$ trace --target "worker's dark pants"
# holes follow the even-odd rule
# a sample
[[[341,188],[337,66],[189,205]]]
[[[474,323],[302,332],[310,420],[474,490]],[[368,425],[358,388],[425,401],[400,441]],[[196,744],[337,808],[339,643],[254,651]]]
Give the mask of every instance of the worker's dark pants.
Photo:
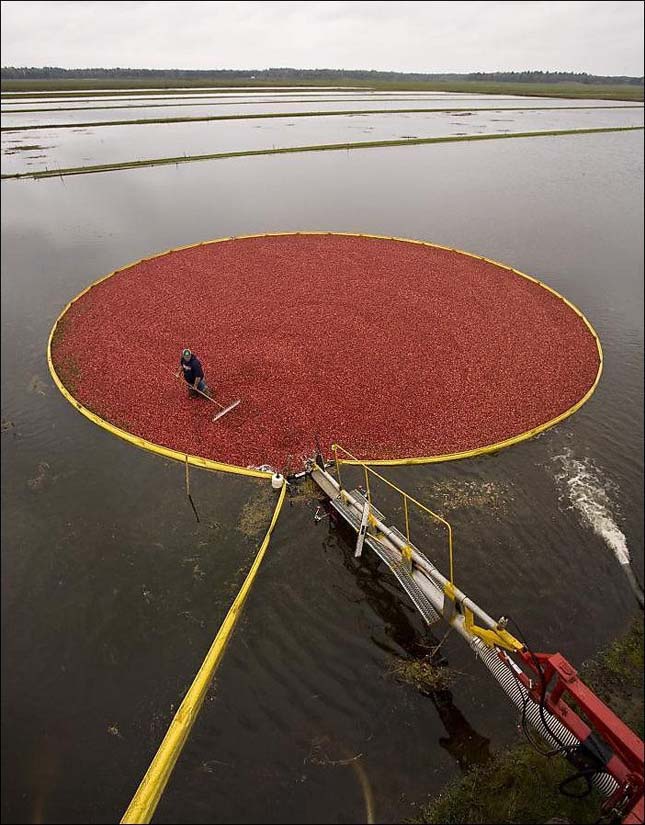
[[[197,388],[202,392],[208,394],[209,390],[203,377],[198,383]],[[192,385],[188,384],[188,392],[191,397],[197,397],[200,393],[196,392]]]

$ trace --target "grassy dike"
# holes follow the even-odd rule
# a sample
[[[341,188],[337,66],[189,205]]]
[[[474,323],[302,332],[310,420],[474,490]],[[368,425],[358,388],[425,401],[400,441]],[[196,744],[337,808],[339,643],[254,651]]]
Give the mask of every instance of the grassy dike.
[[[18,179],[29,178],[34,179],[96,173],[165,165],[177,165],[182,163],[243,157],[311,152],[347,150],[474,141],[590,134],[641,130],[645,127],[611,127],[503,134],[458,136],[375,141],[351,143],[315,145],[227,152],[202,155],[190,155],[115,163],[55,169],[47,169],[43,171],[6,174],[0,175],[1,179]]]
[[[86,78],[84,79],[2,80],[1,87],[2,92],[16,92],[36,94],[43,91],[73,94],[81,92],[101,90],[108,91],[147,89],[154,87],[153,94],[176,92],[213,86],[222,88],[237,87],[261,91],[297,89],[301,87],[361,89],[379,91],[430,91],[531,96],[643,101],[644,93],[642,85],[620,84],[587,84],[571,82],[549,83],[492,82],[471,80],[405,81],[377,82],[352,78],[327,80],[315,80],[306,78],[301,81],[262,80],[206,78],[195,80],[175,78]]]
[[[500,823],[545,823],[553,817],[564,817],[574,823],[594,823],[598,820],[603,799],[596,791],[584,799],[571,799],[559,793],[558,784],[576,772],[575,768],[562,757],[544,758],[522,739],[522,743],[498,753],[486,765],[475,767],[449,786],[438,796],[422,807],[410,823]],[[580,671],[581,677],[614,712],[642,738],[643,734],[643,646],[643,616],[639,613],[624,635],[584,665]],[[581,792],[585,786],[583,781],[569,787],[570,792]]]
[[[49,129],[72,129],[128,125],[148,125],[153,124],[244,120],[285,118],[334,117],[342,117],[372,114],[431,113],[463,113],[533,111],[555,111],[609,109],[642,109],[640,105],[610,105],[588,106],[583,105],[550,107],[521,107],[449,108],[418,108],[308,111],[294,112],[218,115],[199,117],[180,117],[78,122],[58,124],[43,124],[0,128],[0,132],[10,132]],[[47,112],[41,108],[30,110],[12,110],[11,114],[23,112]]]

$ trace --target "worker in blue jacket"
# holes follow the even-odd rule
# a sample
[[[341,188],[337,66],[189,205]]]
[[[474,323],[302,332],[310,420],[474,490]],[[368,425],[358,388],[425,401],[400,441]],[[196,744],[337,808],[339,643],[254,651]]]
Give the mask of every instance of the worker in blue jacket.
[[[201,362],[197,357],[189,348],[185,348],[182,352],[180,363],[180,369],[176,375],[179,377],[183,371],[184,378],[188,385],[188,391],[190,396],[195,397],[199,394],[197,390],[209,396],[210,396],[210,391],[205,381],[203,368]]]

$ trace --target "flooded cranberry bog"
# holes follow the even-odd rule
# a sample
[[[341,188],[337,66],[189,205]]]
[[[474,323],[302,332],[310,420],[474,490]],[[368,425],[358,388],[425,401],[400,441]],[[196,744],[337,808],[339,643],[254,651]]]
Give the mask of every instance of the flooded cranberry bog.
[[[149,424],[185,441],[166,442],[192,454],[245,468],[337,439],[366,458],[430,457],[527,433],[575,407],[590,392],[599,373],[595,336],[574,309],[543,286],[488,262],[449,251],[462,248],[532,276],[578,307],[603,343],[603,374],[589,400],[561,422],[511,447],[453,462],[389,466],[380,471],[451,520],[457,581],[493,613],[513,616],[534,649],[560,649],[578,666],[624,629],[637,609],[614,548],[629,553],[637,577],[642,578],[642,133],[618,133],[240,159],[42,181],[3,181],[3,820],[116,822],[123,814],[252,562],[276,502],[268,480],[221,472],[190,472],[197,523],[184,491],[184,466],[115,438],[73,410],[49,376],[45,353],[55,319],[91,282],[122,269],[87,292],[63,316],[60,350],[52,343],[52,359],[62,384],[77,401],[110,425],[164,446],[162,435],[136,428],[128,404],[145,409],[131,368],[131,349],[148,371],[155,406],[148,409]],[[516,738],[515,720],[498,688],[487,679],[466,648],[450,635],[441,646],[449,667],[459,674],[447,690],[425,694],[398,679],[396,665],[442,640],[425,629],[383,568],[354,558],[352,537],[312,519],[318,502],[303,491],[287,498],[248,604],[156,813],[155,822],[399,821],[412,815],[429,793]],[[496,382],[496,407],[510,414],[480,416],[486,405],[472,390],[482,376],[473,368],[441,386],[461,415],[488,422],[480,442],[443,443],[415,412],[437,364],[427,350],[462,355],[480,346]],[[242,397],[242,405],[214,425],[203,400],[188,398],[173,376],[182,346],[189,345],[202,357],[219,401]],[[469,297],[449,324],[445,304],[431,319],[423,313],[418,284],[457,285],[458,267],[442,280],[450,261],[470,263],[459,284]],[[209,310],[227,333],[209,344],[186,296],[186,281],[210,271],[214,293]],[[251,452],[239,446],[249,442],[207,440],[219,422],[231,436],[248,418],[269,428]],[[505,387],[549,386],[559,390],[530,408],[506,393],[500,408],[501,377]],[[415,398],[395,394],[417,377],[405,358],[388,366],[383,357],[409,347],[421,370]],[[507,362],[501,330],[526,354],[527,386]],[[350,289],[342,290],[339,264],[369,258],[374,282],[355,266]],[[335,261],[336,279],[307,292],[312,273]],[[169,306],[168,323],[155,325],[134,311]],[[401,412],[388,424],[383,411],[391,391]],[[407,275],[396,276],[385,251],[394,247]],[[301,353],[300,380],[292,379],[283,366]],[[448,250],[360,235],[427,240]],[[337,409],[313,407],[312,386]],[[459,386],[481,401],[474,411],[459,397]],[[489,285],[487,291],[465,290],[464,276]],[[515,315],[495,286],[513,291]],[[198,246],[210,238],[264,237]],[[235,316],[242,292],[253,314]],[[282,404],[284,444],[272,409]],[[294,262],[290,238],[307,248]],[[265,374],[279,375],[278,387],[266,386]],[[330,235],[296,236],[307,227]],[[394,513],[395,501],[384,499],[381,510]],[[331,237],[340,259],[322,245]],[[387,384],[373,378],[387,366]],[[380,420],[380,433],[363,425]]]

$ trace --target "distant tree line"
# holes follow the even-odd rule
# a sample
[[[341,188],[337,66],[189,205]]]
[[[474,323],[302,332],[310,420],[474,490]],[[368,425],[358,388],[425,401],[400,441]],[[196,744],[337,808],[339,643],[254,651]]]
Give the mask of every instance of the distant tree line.
[[[507,82],[553,83],[564,82],[575,82],[585,84],[620,84],[643,85],[644,77],[616,76],[600,76],[584,73],[562,72],[549,72],[528,70],[523,72],[469,73],[463,77],[472,80]]]
[[[454,73],[443,74],[409,73],[367,70],[271,68],[254,70],[221,69],[209,70],[103,68],[67,69],[56,67],[1,67],[0,77],[4,80],[90,79],[110,78],[115,79],[163,79],[226,80],[303,81],[339,80],[410,81],[470,80],[491,82],[542,83],[620,84],[643,85],[643,77],[617,76],[600,76],[584,73],[543,71]]]

